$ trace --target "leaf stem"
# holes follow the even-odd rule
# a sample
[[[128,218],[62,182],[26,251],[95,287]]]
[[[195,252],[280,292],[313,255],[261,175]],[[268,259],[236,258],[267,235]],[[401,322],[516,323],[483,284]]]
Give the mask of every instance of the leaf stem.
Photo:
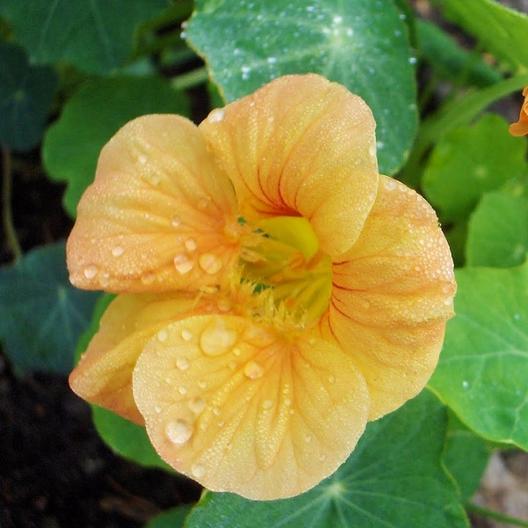
[[[505,514],[492,510],[482,507],[473,503],[468,502],[466,505],[466,509],[470,512],[474,513],[479,516],[497,520],[510,525],[515,526],[521,527],[528,528],[528,521],[509,516]]]
[[[2,159],[2,215],[3,227],[8,246],[16,261],[22,256],[22,252],[21,248],[14,225],[11,205],[12,185],[12,163],[10,150],[3,144],[1,145]]]
[[[204,82],[208,79],[208,73],[205,66],[180,75],[172,79],[171,83],[173,88],[180,90],[184,90],[195,86],[200,84]]]

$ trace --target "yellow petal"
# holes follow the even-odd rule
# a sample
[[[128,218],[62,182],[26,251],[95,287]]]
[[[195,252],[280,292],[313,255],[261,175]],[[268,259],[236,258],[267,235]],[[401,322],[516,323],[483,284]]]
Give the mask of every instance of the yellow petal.
[[[87,189],[78,206],[78,217],[66,247],[71,281],[78,287],[118,292],[166,291],[177,289],[195,289],[199,286],[218,283],[231,268],[238,255],[238,239],[234,193],[228,179],[220,174],[213,164],[199,130],[189,121],[177,115],[149,115],[131,121],[118,131],[101,152],[94,184]]]
[[[72,390],[83,399],[111,410],[124,417],[137,423],[143,423],[143,419],[134,402],[131,385],[133,368],[146,343],[171,321],[188,316],[191,311],[196,309],[196,302],[190,297],[182,295],[120,295],[109,306],[101,319],[99,330],[90,343],[80,362],[71,374],[69,380]],[[163,339],[163,333],[159,333],[157,337]]]
[[[386,177],[381,177],[378,197],[359,239],[353,248],[333,265],[333,288],[330,308],[322,324],[325,336],[333,336],[366,377],[371,399],[370,419],[375,419],[397,408],[421,390],[434,370],[443,341],[446,321],[453,313],[453,298],[456,288],[450,251],[433,210],[421,196],[397,181]]]
[[[177,470],[197,480],[209,490],[234,492],[249,498],[265,500],[293,496],[310,488],[337,469],[353,449],[365,426],[368,410],[368,396],[363,378],[344,353],[333,344],[301,334],[283,334],[269,327],[252,323],[249,318],[230,316],[197,316],[167,326],[168,339],[163,344],[154,338],[147,344],[134,369],[133,387],[135,400],[144,418],[150,439],[161,457]],[[184,331],[193,336],[191,340],[184,339]]]
[[[252,221],[271,216],[304,216],[310,221],[324,251],[334,256],[348,250],[357,238],[375,198],[378,176],[375,152],[375,123],[370,110],[363,100],[342,87],[315,74],[280,77],[253,94],[212,112],[200,126],[218,163],[233,182],[243,215]]]

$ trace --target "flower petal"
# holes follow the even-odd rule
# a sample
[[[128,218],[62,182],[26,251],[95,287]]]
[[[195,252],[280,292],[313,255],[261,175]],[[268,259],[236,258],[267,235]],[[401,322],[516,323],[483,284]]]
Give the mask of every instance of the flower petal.
[[[304,216],[310,221],[324,251],[333,256],[340,254],[349,249],[357,238],[375,198],[378,182],[377,163],[375,153],[375,124],[371,111],[361,98],[350,93],[344,87],[313,74],[282,77],[268,84],[253,94],[212,112],[200,125],[217,161],[233,182],[243,215],[253,221],[269,216]]]
[[[234,192],[227,178],[219,173],[206,150],[205,144],[197,127],[184,118],[174,115],[150,115],[133,120],[120,129],[101,151],[94,183],[87,189],[78,206],[78,217],[67,245],[68,266],[71,280],[77,287],[118,292],[166,291],[177,289],[195,289],[199,286],[218,283],[224,273],[228,273],[238,254],[238,240]]]
[[[99,330],[90,343],[80,362],[70,375],[69,382],[72,389],[77,395],[90,402],[109,409],[126,418],[137,423],[143,423],[143,419],[137,408],[132,395],[132,372],[137,360],[145,345],[156,333],[170,322],[188,316],[191,311],[197,309],[196,304],[192,297],[183,295],[145,295],[120,295],[109,306],[101,319]]]
[[[446,321],[453,315],[453,298],[456,288],[450,251],[433,210],[421,196],[397,181],[383,176],[380,181],[380,188],[377,199],[360,237],[354,247],[337,262],[333,264],[333,287],[331,304],[322,325],[324,336],[334,336],[365,376],[371,397],[370,419],[375,419],[399,407],[422,389],[434,370],[443,341]]]
[[[135,401],[144,417],[148,434],[159,455],[177,470],[197,480],[210,490],[235,492],[248,498],[265,500],[293,496],[308,489],[333,472],[347,457],[354,447],[365,426],[368,410],[368,396],[363,378],[344,353],[336,346],[320,339],[309,339],[305,334],[287,336],[269,327],[255,324],[248,318],[230,315],[193,317],[167,326],[168,339],[164,344],[153,338],[147,345],[134,370],[133,386]]]
[[[528,87],[524,87],[522,94],[524,97],[524,101],[521,107],[518,120],[517,122],[511,124],[509,128],[510,133],[514,136],[521,136],[528,135]]]

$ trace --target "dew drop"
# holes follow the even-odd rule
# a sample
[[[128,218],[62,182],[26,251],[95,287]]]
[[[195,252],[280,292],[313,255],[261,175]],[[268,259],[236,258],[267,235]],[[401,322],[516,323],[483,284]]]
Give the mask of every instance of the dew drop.
[[[202,413],[205,408],[205,402],[202,398],[198,397],[196,397],[189,401],[188,404],[189,409],[195,414],[198,415]]]
[[[205,389],[207,386],[207,382],[203,381],[199,381],[198,384],[198,385],[201,389]]]
[[[413,65],[417,63],[417,58],[413,56],[411,56],[410,58],[409,56],[408,62]]]
[[[204,476],[205,474],[205,469],[203,465],[199,464],[194,464],[191,469],[191,474],[196,478],[200,478]]]
[[[222,261],[215,255],[211,253],[203,253],[199,258],[199,264],[202,269],[207,273],[212,275],[218,273],[222,267]]]
[[[209,114],[208,119],[210,122],[215,123],[221,122],[224,118],[225,113],[224,109],[215,109]]]
[[[184,244],[187,251],[192,252],[196,250],[197,248],[197,244],[195,240],[193,239],[187,239]]]
[[[123,247],[119,246],[114,246],[116,247],[113,247],[111,252],[114,257],[118,257],[122,255],[123,255],[124,251]]]
[[[238,357],[241,355],[241,350],[237,347],[236,346],[233,350],[233,354]]]
[[[331,374],[328,378],[329,383],[333,384],[333,382],[334,384],[336,380],[334,376],[332,375]]]
[[[162,342],[166,341],[168,337],[168,333],[166,330],[162,329],[157,334],[157,339],[161,342]]]
[[[177,271],[182,275],[187,273],[192,270],[193,266],[193,262],[184,254],[179,254],[174,257],[174,264]]]
[[[138,160],[140,164],[145,165],[147,162],[147,157],[144,155],[139,155]]]
[[[83,273],[86,279],[93,279],[97,274],[97,267],[93,265],[84,268]]]
[[[269,399],[263,401],[262,406],[265,409],[271,409],[271,408],[273,405],[273,401]]]
[[[187,329],[183,328],[181,332],[181,336],[184,341],[191,341],[193,337],[193,336],[192,332]]]
[[[152,284],[155,280],[155,275],[152,273],[147,273],[141,277],[141,282],[146,285]]]
[[[159,406],[155,406],[154,409],[157,414],[160,414],[161,412],[161,407]]]
[[[214,356],[224,354],[230,350],[238,338],[238,334],[233,330],[225,327],[224,323],[220,320],[216,320],[205,329],[200,338],[200,344],[201,348],[206,355]]]
[[[259,378],[263,376],[264,371],[261,365],[254,361],[249,361],[245,366],[244,370],[244,374],[249,378],[254,380]]]
[[[168,423],[165,429],[166,435],[171,442],[178,445],[181,445],[185,443],[191,438],[193,431],[191,426],[183,420],[179,419],[178,420],[172,421]]]
[[[304,437],[305,442],[310,443],[312,440],[312,435],[310,434],[306,434]]]
[[[391,179],[389,179],[385,181],[385,188],[390,191],[395,190],[397,186],[396,182],[393,180]]]
[[[184,357],[178,357],[176,361],[176,367],[180,370],[187,370],[189,367],[189,361]]]
[[[171,220],[171,226],[175,228],[179,227],[181,224],[181,220],[178,216],[174,216]]]
[[[178,389],[179,394],[184,395],[188,394],[186,393],[188,392],[186,387],[182,386],[181,385]]]
[[[341,23],[343,19],[342,16],[338,16],[340,15],[333,17],[333,21],[335,24],[339,24]]]
[[[467,380],[463,380],[462,385],[463,389],[468,389],[469,387],[469,382]]]

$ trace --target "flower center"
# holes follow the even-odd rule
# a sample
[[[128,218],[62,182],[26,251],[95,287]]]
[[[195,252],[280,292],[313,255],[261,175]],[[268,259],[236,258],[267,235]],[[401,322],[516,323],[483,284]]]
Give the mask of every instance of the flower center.
[[[252,234],[246,237],[241,257],[244,263],[244,277],[256,283],[259,289],[271,288],[276,306],[283,306],[293,318],[303,325],[316,322],[327,309],[330,301],[332,281],[332,270],[330,257],[319,250],[319,241],[307,219],[300,217],[276,217],[259,222]]]

